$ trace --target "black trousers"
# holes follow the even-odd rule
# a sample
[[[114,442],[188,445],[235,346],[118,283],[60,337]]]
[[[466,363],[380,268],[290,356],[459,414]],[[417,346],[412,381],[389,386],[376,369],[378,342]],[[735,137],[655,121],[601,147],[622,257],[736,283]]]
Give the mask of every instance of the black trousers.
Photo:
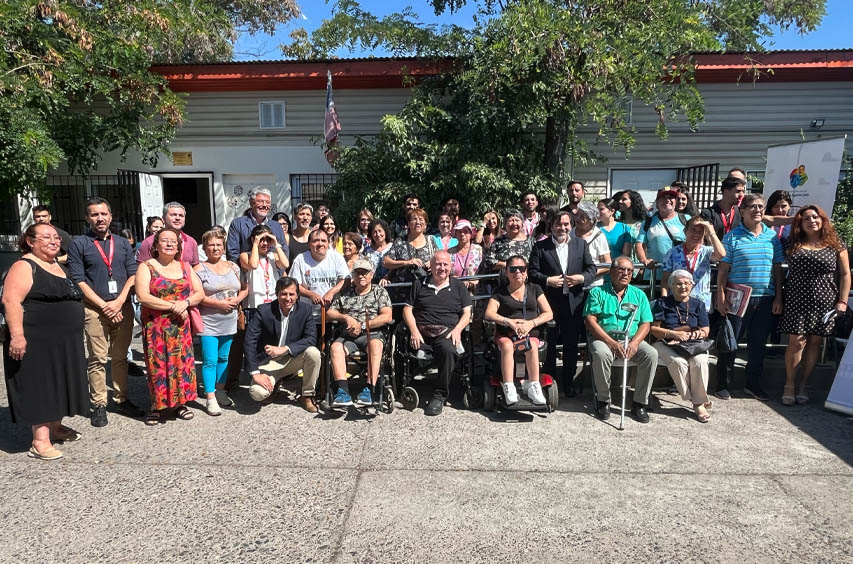
[[[438,379],[434,391],[434,397],[439,397],[443,399],[447,399],[449,395],[451,379],[455,366],[457,355],[456,348],[452,343],[451,339],[447,338],[448,332],[437,337],[429,338],[424,336],[424,344],[428,346],[432,351],[438,370]]]
[[[578,352],[578,344],[584,332],[583,306],[579,306],[573,315],[568,303],[563,300],[554,300],[555,304],[548,300],[553,312],[556,326],[547,330],[547,347],[544,372],[556,377],[557,347],[558,343],[563,345],[561,384],[565,389],[572,385],[577,368]]]

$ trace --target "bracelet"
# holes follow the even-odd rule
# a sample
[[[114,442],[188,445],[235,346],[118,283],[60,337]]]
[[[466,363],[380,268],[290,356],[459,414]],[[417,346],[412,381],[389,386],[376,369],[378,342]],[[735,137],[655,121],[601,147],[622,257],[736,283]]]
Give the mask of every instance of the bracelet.
[[[837,299],[836,304],[842,304],[846,306],[848,305],[848,301],[838,300]]]

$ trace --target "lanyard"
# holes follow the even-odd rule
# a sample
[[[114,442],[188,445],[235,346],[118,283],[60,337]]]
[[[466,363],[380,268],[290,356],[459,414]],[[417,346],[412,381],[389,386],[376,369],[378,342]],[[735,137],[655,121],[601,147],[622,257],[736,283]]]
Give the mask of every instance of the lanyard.
[[[778,227],[777,236],[780,240],[782,237],[782,236],[785,226],[783,225]]]
[[[461,264],[461,276],[467,276],[467,267],[470,259],[471,249],[469,245],[469,249],[466,255],[465,262]],[[456,262],[461,263],[459,259],[459,252],[454,255]]]
[[[270,296],[270,265],[268,257],[265,263],[263,258],[260,258],[259,260],[263,269],[263,273],[265,290],[265,294],[264,303],[270,303],[272,300]]]
[[[735,211],[735,209],[733,205],[728,215],[728,222],[725,214],[719,214],[724,227],[724,233],[728,233],[731,230],[733,222]]]
[[[108,271],[109,278],[112,279],[113,270],[112,269],[112,263],[114,255],[115,245],[110,243],[109,257],[107,257],[104,251],[101,246],[97,243],[96,239],[93,243],[95,247],[101,256],[103,260],[107,267]],[[108,236],[104,241],[111,241],[111,236]]]
[[[682,245],[682,250],[684,254],[685,262],[687,266],[690,273],[694,273],[699,256],[699,248],[694,249],[694,254],[692,262],[688,256],[686,249]]]

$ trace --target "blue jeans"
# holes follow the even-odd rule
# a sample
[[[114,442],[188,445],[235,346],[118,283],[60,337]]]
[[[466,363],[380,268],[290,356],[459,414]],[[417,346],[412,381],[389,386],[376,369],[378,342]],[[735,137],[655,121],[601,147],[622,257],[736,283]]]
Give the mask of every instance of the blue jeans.
[[[225,380],[224,376],[228,365],[228,359],[234,335],[218,336],[209,336],[203,335],[200,337],[203,361],[202,364],[202,375],[205,393],[213,393],[218,384],[223,384]]]
[[[747,335],[748,352],[746,370],[746,387],[753,389],[762,389],[760,384],[763,368],[767,339],[772,327],[772,306],[775,296],[761,296],[750,299],[742,318],[731,314],[727,316],[740,343]],[[719,354],[717,365],[717,390],[728,389],[728,375],[729,371],[733,372],[736,353]]]

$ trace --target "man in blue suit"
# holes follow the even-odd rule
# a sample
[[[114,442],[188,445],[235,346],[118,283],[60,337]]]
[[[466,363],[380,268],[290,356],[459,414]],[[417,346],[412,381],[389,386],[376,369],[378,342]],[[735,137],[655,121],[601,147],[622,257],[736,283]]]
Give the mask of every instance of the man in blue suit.
[[[246,330],[244,352],[249,372],[252,378],[249,394],[255,401],[262,401],[270,396],[280,378],[303,371],[302,392],[300,399],[301,407],[311,413],[317,412],[314,397],[321,364],[321,356],[317,345],[317,327],[312,318],[312,302],[299,296],[299,283],[292,277],[282,277],[277,281],[275,289],[276,301],[260,305],[256,314],[252,317]]]

